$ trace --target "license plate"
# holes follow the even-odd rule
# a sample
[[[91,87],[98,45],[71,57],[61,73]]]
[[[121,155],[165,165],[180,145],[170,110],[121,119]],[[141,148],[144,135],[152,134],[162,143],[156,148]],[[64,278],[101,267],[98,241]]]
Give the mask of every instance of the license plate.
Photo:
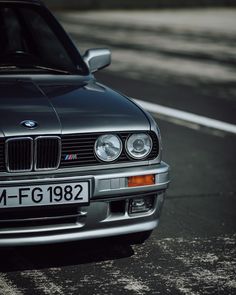
[[[83,182],[70,183],[43,185],[26,186],[6,187],[0,187],[0,208],[20,207],[37,206],[47,205],[64,204],[71,204],[75,203],[82,204],[89,204],[89,184],[88,180]]]

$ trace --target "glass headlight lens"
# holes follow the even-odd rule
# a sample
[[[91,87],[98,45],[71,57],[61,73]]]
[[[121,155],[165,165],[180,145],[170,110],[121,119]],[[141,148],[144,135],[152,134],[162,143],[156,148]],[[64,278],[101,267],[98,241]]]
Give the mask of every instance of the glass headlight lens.
[[[152,141],[151,137],[148,134],[142,133],[138,134],[134,134],[129,137],[126,143],[126,149],[129,156],[135,159],[142,159],[146,157],[151,152],[152,146]]]
[[[98,138],[95,143],[95,152],[97,157],[101,160],[107,162],[111,162],[117,159],[120,155],[122,151],[122,143],[119,137],[115,135],[111,134],[106,134],[108,135],[103,135],[99,137]]]

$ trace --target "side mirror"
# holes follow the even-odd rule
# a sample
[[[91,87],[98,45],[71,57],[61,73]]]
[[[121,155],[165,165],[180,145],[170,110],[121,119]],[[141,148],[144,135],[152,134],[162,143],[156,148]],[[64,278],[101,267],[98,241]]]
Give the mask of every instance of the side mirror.
[[[83,57],[84,62],[86,63],[89,68],[89,70],[93,73],[101,69],[106,67],[106,66],[110,65],[111,61],[111,51],[107,49],[90,49],[86,51]]]

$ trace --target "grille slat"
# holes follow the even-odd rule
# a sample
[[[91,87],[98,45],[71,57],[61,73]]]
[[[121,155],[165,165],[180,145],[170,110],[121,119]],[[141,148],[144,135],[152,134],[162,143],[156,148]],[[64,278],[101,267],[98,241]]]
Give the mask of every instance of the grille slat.
[[[13,139],[10,139],[6,141],[7,158],[7,162],[8,166],[7,168],[9,172],[22,171],[31,171],[32,167],[33,151],[33,140],[30,138],[17,138]]]
[[[30,159],[33,154],[30,142],[34,142],[34,170],[46,170],[61,168],[72,168],[84,166],[99,165],[105,165],[106,163],[99,161],[94,154],[94,145],[98,137],[105,133],[87,133],[85,134],[63,135],[61,138],[57,136],[40,136],[34,139],[32,138],[19,138],[7,139],[9,148],[8,155],[10,170],[8,171],[30,171]],[[150,160],[156,158],[159,152],[159,143],[156,135],[153,131],[149,133],[153,141],[153,148],[146,160]],[[0,171],[6,171],[5,160],[5,142],[3,138],[0,138]],[[114,163],[136,162],[140,160],[131,159],[126,153],[124,149],[119,158]],[[124,147],[126,139],[133,133],[125,132],[118,133],[123,143]],[[68,156],[72,156],[70,160],[68,160]]]
[[[7,139],[5,144],[6,148],[6,158],[7,166],[5,168],[4,148],[4,144],[0,144],[0,153],[2,161],[0,161],[0,171],[5,171],[7,167],[8,172],[19,172],[32,171],[34,163],[34,170],[45,170],[56,169],[59,167],[61,154],[61,147],[60,138],[56,136],[49,137],[45,136],[46,137],[38,137],[34,139],[29,137],[23,137]]]
[[[7,209],[1,210],[0,222],[0,226],[1,230],[12,228],[26,227],[37,226],[54,225],[75,224],[79,217],[80,212],[78,206],[72,205],[59,205],[55,206],[43,206],[39,208],[32,207]]]
[[[94,154],[94,145],[98,137],[104,133],[92,134],[67,135],[62,136],[62,154],[61,163],[60,167],[63,168],[87,166],[96,165],[101,165],[106,163],[99,161]],[[152,138],[153,142],[153,148],[151,152],[147,158],[147,160],[153,159],[158,156],[159,151],[158,140],[154,132],[148,132]],[[118,163],[133,162],[138,160],[130,159],[127,155],[123,149],[121,156],[113,163]],[[122,138],[123,146],[125,146],[125,140],[129,137],[130,133],[126,132],[121,132],[117,134]],[[78,155],[78,159],[74,160],[65,160],[65,155],[75,154]],[[112,163],[107,163],[108,165]]]
[[[35,139],[35,159],[36,157],[35,164],[35,170],[53,169],[57,169],[60,163],[59,164],[60,158],[60,152],[61,148],[59,147],[61,146],[60,139],[59,137],[39,137]]]

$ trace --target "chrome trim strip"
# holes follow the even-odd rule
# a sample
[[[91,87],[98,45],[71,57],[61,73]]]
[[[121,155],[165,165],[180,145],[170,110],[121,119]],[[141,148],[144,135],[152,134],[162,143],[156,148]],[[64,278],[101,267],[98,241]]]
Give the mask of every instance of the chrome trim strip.
[[[119,169],[109,168],[103,170],[99,169],[92,171],[93,170],[85,171],[81,170],[81,171],[76,170],[69,174],[65,171],[64,173],[56,173],[52,175],[45,174],[32,175],[34,174],[29,175],[21,176],[14,179],[13,177],[1,178],[0,186],[10,186],[20,184],[25,182],[26,184],[33,183],[54,182],[69,181],[73,180],[90,179],[95,179],[118,178],[131,176],[136,175],[152,174],[156,174],[165,173],[169,171],[169,165],[162,161],[163,162],[153,165],[148,165],[133,167],[123,167]]]
[[[9,235],[20,234],[24,234],[35,233],[33,234],[41,233],[45,233],[53,231],[55,232],[58,231],[74,229],[79,229],[83,227],[85,223],[75,222],[72,223],[62,224],[56,225],[44,226],[24,227],[6,229],[0,230],[0,236],[2,235]],[[2,238],[0,237],[0,247]]]
[[[76,218],[80,216],[79,214],[69,214],[67,215],[55,216],[51,216],[30,218],[26,218],[8,219],[3,219],[5,220],[0,219],[0,223],[7,223],[20,222],[24,222],[45,221],[43,220],[51,221],[63,219],[72,218]]]
[[[54,175],[51,177],[46,176],[45,178],[29,178],[25,179],[1,181],[1,186],[15,186],[20,184],[28,183],[26,185],[37,184],[78,181],[86,180],[90,180],[91,190],[91,201],[106,197],[107,198],[110,196],[116,198],[120,195],[126,195],[154,192],[161,190],[165,190],[167,188],[170,181],[169,170],[169,166],[163,162],[154,166],[131,168],[118,171],[115,169],[110,169],[106,171],[99,171],[95,173],[84,175],[79,174],[75,175],[68,176],[62,175],[60,176]],[[130,176],[139,175],[146,175],[148,174],[152,174],[156,175],[156,179],[157,183],[153,185],[136,187],[130,187],[122,186],[116,187],[109,189],[104,188],[102,181],[106,180],[115,179],[126,178]]]
[[[33,139],[30,137],[14,137],[16,138],[11,138],[6,140],[5,143],[5,165],[8,173],[9,172],[17,172],[15,173],[22,172],[27,172],[32,171],[33,167]],[[31,163],[30,169],[12,170],[10,169],[9,164],[8,146],[9,142],[14,141],[26,140],[26,139],[31,141],[31,155],[30,159]]]
[[[44,235],[37,236],[37,234],[34,236],[17,236],[19,237],[9,236],[1,237],[0,242],[0,246],[7,246],[32,245],[36,244],[37,245],[44,244],[57,243],[61,243],[65,242],[83,240],[91,238],[101,238],[120,235],[128,234],[143,231],[147,231],[152,230],[157,227],[159,222],[159,218],[155,220],[143,221],[139,223],[133,224],[126,224],[118,226],[110,226],[105,228],[99,229],[94,229],[80,230],[72,232],[62,233],[56,233],[52,231],[50,235],[47,233]]]
[[[98,165],[93,165],[65,168],[60,168],[56,170],[53,170],[54,175],[58,175],[58,177],[63,174],[78,174],[76,175],[83,173],[83,174],[88,173],[91,171],[97,172],[102,171],[102,172],[113,169],[128,169],[131,167],[131,163],[133,168],[142,167],[159,164],[159,163],[161,163],[156,160],[145,160],[143,161],[119,163],[106,163]],[[22,172],[21,176],[24,177],[28,178],[33,176],[34,177],[42,176],[47,175],[48,171],[31,171],[31,173],[27,173],[27,172],[24,173]],[[9,173],[8,175],[5,170],[4,172],[0,172],[0,178],[3,179],[9,177]],[[11,177],[16,177],[19,175],[13,173],[12,172]]]

